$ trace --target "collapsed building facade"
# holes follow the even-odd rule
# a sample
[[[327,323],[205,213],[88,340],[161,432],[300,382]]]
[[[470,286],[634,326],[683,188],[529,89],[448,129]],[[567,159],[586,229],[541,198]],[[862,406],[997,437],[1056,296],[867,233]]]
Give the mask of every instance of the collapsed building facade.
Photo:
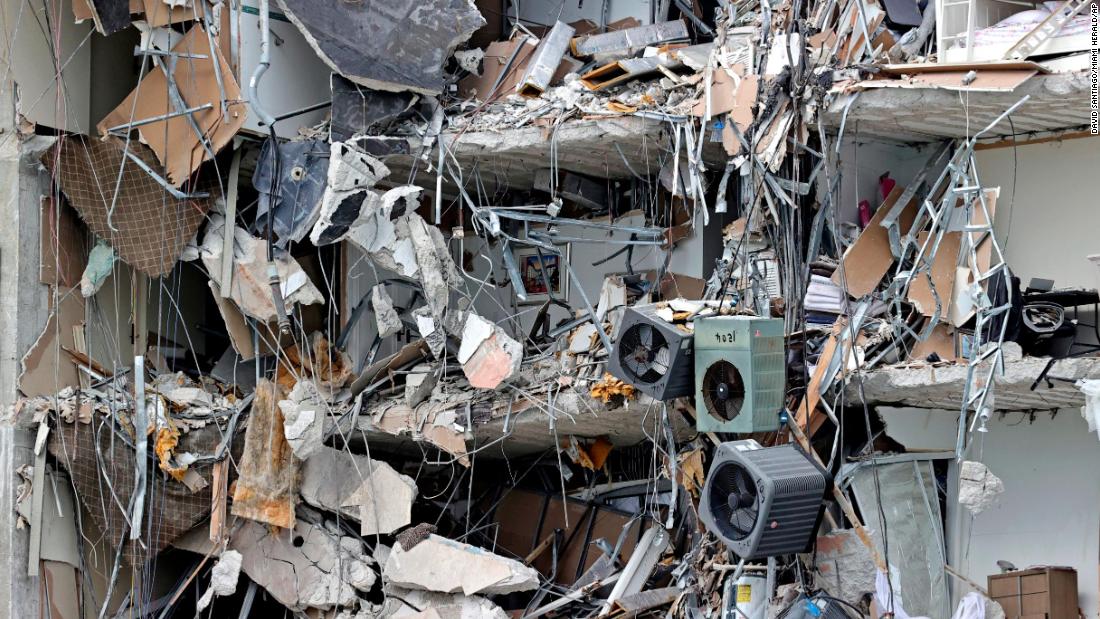
[[[308,2],[299,0],[9,0],[3,3],[5,77],[0,108],[4,223],[0,228],[2,519],[0,617],[804,617],[1097,617],[1100,487],[1091,477],[1100,462],[1100,346],[1092,176],[1100,166],[1096,124],[1096,5],[1080,0],[1017,4],[995,0],[781,0]]]

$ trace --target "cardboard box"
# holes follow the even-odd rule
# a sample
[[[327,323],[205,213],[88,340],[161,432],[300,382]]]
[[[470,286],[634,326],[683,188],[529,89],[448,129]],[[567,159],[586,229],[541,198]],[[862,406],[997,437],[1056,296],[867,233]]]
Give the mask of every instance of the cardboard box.
[[[1006,619],[1076,619],[1078,615],[1077,576],[1076,571],[1067,567],[1042,567],[988,576],[988,588],[990,596],[1001,605],[1005,612]]]

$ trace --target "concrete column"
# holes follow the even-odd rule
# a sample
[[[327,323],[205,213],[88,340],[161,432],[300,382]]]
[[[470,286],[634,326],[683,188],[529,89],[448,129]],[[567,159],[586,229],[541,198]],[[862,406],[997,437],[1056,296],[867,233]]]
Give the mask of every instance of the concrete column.
[[[38,158],[55,140],[40,136],[21,137],[16,129],[14,86],[9,72],[0,85],[0,617],[36,617],[40,615],[39,579],[27,577],[29,530],[16,528],[17,468],[33,462],[33,433],[29,430],[18,426],[11,407],[16,398],[21,358],[36,340],[44,327],[48,311],[47,287],[39,283],[40,240],[39,225],[43,187],[48,191],[49,181]],[[0,46],[0,66],[8,66],[8,45]]]

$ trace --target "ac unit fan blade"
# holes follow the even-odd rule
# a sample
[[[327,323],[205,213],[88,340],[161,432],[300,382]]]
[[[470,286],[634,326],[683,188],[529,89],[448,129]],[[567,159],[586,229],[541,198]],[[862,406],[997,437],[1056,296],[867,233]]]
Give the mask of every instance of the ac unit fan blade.
[[[715,520],[724,529],[724,533],[732,539],[742,539],[750,534],[757,519],[759,507],[755,482],[743,467],[732,464],[728,464],[712,474],[714,478],[711,486],[709,504],[714,512]]]
[[[735,366],[727,361],[722,360],[708,366],[702,382],[703,397],[708,413],[713,416],[727,421],[731,420],[739,414],[744,403],[745,395],[745,387],[741,374]]]

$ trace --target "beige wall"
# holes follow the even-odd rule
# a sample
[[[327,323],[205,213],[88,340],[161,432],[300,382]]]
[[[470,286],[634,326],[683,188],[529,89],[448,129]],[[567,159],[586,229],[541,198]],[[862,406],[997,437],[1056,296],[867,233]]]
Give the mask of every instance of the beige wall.
[[[1057,287],[1100,287],[1100,270],[1085,258],[1090,254],[1100,254],[1100,138],[1083,138],[1064,141],[978,151],[976,157],[979,175],[984,186],[1002,188],[995,215],[995,226],[1009,265],[1021,279],[1024,287],[1033,276],[1054,279]]]

